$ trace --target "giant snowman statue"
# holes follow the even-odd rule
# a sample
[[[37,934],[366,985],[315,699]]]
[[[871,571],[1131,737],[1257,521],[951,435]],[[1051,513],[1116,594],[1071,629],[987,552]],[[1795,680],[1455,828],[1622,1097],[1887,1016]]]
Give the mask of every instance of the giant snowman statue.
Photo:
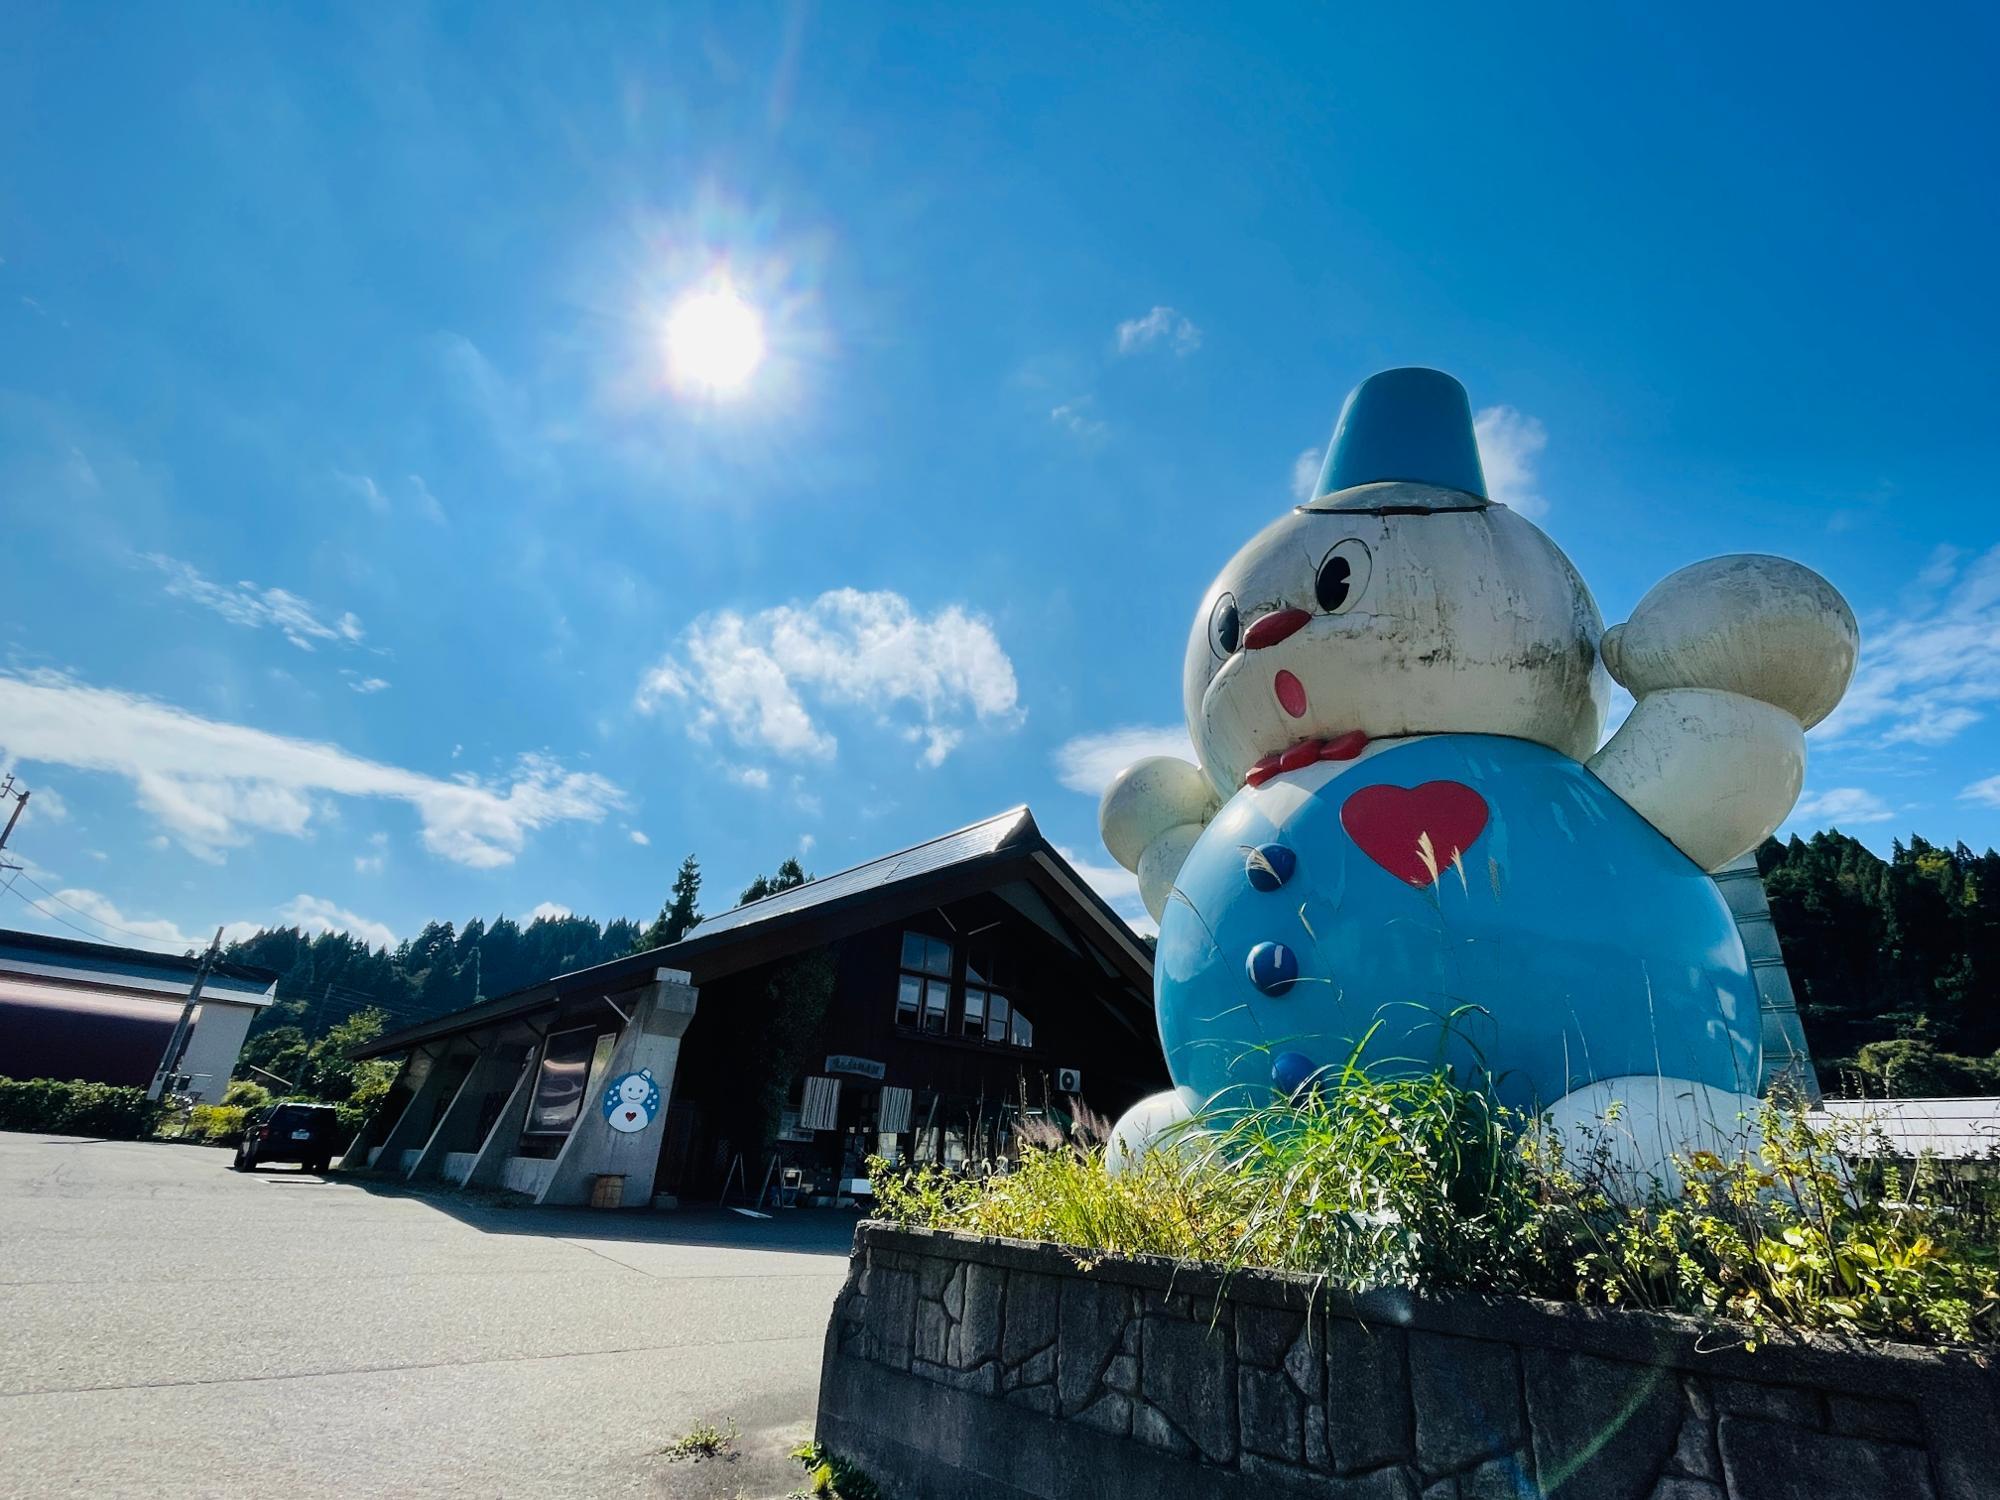
[[[1814,571],[1772,555],[1725,555],[1670,574],[1609,632],[1578,570],[1541,529],[1487,495],[1466,393],[1449,375],[1399,368],[1367,379],[1345,403],[1314,498],[1264,528],[1225,566],[1202,600],[1187,646],[1183,684],[1187,728],[1201,764],[1153,756],[1124,769],[1103,795],[1102,836],[1159,923],[1155,1005],[1174,1090],[1142,1102],[1114,1128],[1114,1171],[1198,1112],[1329,1084],[1354,1052],[1375,1069],[1485,1069],[1503,1101],[1572,1128],[1603,1125],[1628,1170],[1667,1173],[1673,1151],[1735,1138],[1753,1107],[1761,1061],[1758,998],[1730,912],[1709,875],[1775,831],[1801,791],[1805,732],[1839,703],[1855,666],[1859,633],[1846,601]],[[1602,737],[1613,679],[1637,704],[1608,742]]]

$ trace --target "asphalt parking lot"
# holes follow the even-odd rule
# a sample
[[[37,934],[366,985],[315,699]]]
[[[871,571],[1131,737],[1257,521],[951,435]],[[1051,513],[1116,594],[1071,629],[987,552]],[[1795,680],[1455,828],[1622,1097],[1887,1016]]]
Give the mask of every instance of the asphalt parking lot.
[[[273,1168],[248,1176],[227,1171],[228,1153],[200,1148],[0,1133],[0,1496],[782,1495],[800,1480],[783,1451],[810,1433],[824,1330],[844,1272],[853,1215],[802,1210],[761,1222],[714,1210],[627,1214],[474,1205]],[[700,1421],[739,1432],[737,1460],[691,1464],[660,1452]]]

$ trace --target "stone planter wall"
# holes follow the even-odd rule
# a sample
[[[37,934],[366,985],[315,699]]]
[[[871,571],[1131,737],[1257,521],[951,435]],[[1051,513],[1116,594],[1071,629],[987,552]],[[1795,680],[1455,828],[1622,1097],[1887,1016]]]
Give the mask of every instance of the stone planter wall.
[[[1516,1300],[1318,1293],[1307,1279],[1266,1273],[1217,1274],[1148,1260],[1107,1261],[1086,1272],[1052,1247],[863,1224],[828,1333],[818,1416],[818,1440],[865,1468],[895,1500],[1034,1497],[1038,1500],[1150,1500],[1186,1496],[1308,1496],[1411,1500],[1993,1500],[2000,1495],[2000,1372],[1965,1355],[1807,1339],[1751,1350],[1718,1347],[1688,1320]]]

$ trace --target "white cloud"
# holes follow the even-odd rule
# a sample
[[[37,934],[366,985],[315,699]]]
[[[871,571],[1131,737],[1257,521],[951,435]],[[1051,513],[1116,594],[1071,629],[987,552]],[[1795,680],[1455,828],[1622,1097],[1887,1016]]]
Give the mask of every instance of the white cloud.
[[[208,579],[189,563],[158,553],[148,553],[143,558],[166,575],[166,594],[211,610],[233,624],[248,628],[274,628],[299,649],[313,651],[313,641],[331,641],[349,645],[359,642],[364,634],[360,620],[351,611],[342,613],[330,624],[321,619],[311,603],[279,587],[263,587],[246,580],[227,586]]]
[[[528,914],[529,925],[538,920],[559,920],[573,916],[572,908],[552,902],[543,901],[532,908]]]
[[[624,802],[622,791],[599,774],[567,771],[545,754],[523,755],[509,778],[483,781],[467,774],[447,781],[352,755],[336,746],[203,718],[150,697],[86,685],[56,673],[0,674],[0,750],[28,761],[120,775],[133,783],[139,805],[193,854],[213,860],[259,831],[302,837],[335,797],[384,798],[406,802],[418,811],[426,847],[436,855],[477,869],[511,864],[531,831],[564,821],[597,821]]]
[[[397,945],[397,939],[391,928],[339,907],[330,900],[302,893],[278,910],[286,925],[294,926],[309,934],[344,932],[372,947],[394,949]]]
[[[1548,504],[1537,488],[1536,466],[1548,440],[1543,422],[1504,404],[1483,409],[1475,417],[1475,429],[1489,499],[1505,504],[1528,518],[1539,517],[1547,513]]]
[[[1834,787],[1819,793],[1809,789],[1801,796],[1786,824],[1809,822],[1819,826],[1831,826],[1843,823],[1853,825],[1887,821],[1894,816],[1893,809],[1876,794],[1857,787]]]
[[[1847,743],[1869,728],[1871,743],[1934,746],[1947,742],[1983,718],[1988,707],[2000,698],[2000,546],[1995,546],[1961,569],[1958,556],[1946,548],[1934,552],[1920,575],[1917,588],[1894,615],[1863,622],[1861,661],[1843,704],[1812,734],[1815,748]]]
[[[1961,798],[1987,807],[2000,808],[2000,774],[1982,779],[1967,786],[1960,794]]]
[[[369,836],[368,845],[372,852],[357,856],[354,861],[354,867],[357,873],[366,874],[378,873],[385,867],[388,838],[387,833],[377,832]]]
[[[855,708],[869,711],[883,724],[913,717],[897,730],[924,747],[922,761],[934,766],[948,756],[970,722],[1010,728],[1022,718],[1013,666],[987,619],[952,605],[922,616],[899,593],[842,589],[823,594],[809,604],[776,606],[747,617],[729,609],[700,616],[684,631],[676,648],[643,676],[637,700],[642,711],[657,712],[670,704],[685,707],[687,732],[704,741],[720,732],[740,746],[787,758],[832,758],[838,740],[815,716],[816,709]],[[754,786],[757,767],[731,774]]]
[[[1087,439],[1100,436],[1107,431],[1107,424],[1091,415],[1092,399],[1086,396],[1055,406],[1050,413],[1051,420],[1074,436]]]
[[[89,934],[98,941],[114,944],[136,941],[173,949],[206,948],[213,930],[197,934],[185,932],[171,919],[129,917],[109,898],[92,889],[65,887],[55,893],[56,902],[108,929],[104,934]],[[225,928],[225,941],[247,935],[256,928],[254,924],[237,923]]]
[[[341,674],[352,691],[366,695],[375,693],[387,688],[391,685],[387,680],[377,677],[367,677],[348,669],[343,669]]]
[[[443,507],[420,474],[412,473],[406,476],[403,488],[408,494],[407,505],[400,505],[372,476],[335,470],[333,475],[337,481],[355,495],[373,514],[385,517],[402,508],[432,524],[448,525],[448,517]]]
[[[809,854],[814,847],[817,841],[815,836],[809,832],[801,835],[799,842],[799,852],[801,856]]]
[[[1135,875],[1112,863],[1102,863],[1082,858],[1072,849],[1058,845],[1058,852],[1107,903],[1139,933],[1148,934],[1157,932],[1157,925],[1145,908]]]
[[[1315,498],[1315,492],[1324,461],[1323,449],[1317,448],[1308,448],[1301,451],[1295,459],[1291,471],[1291,491],[1296,501],[1302,504]]]
[[[1176,355],[1185,357],[1200,347],[1202,332],[1192,321],[1172,307],[1157,305],[1142,317],[1123,321],[1117,326],[1116,341],[1119,354],[1129,355],[1163,344]]]
[[[1194,763],[1197,757],[1183,725],[1159,726],[1134,725],[1076,737],[1059,746],[1052,755],[1058,780],[1070,789],[1097,797],[1120,771],[1143,757],[1163,754]]]
[[[729,766],[724,768],[724,774],[731,780],[742,786],[758,790],[768,789],[770,785],[770,776],[767,769],[759,766]]]
[[[649,846],[651,841],[646,833],[636,828],[628,831],[629,842],[642,847]]]
[[[28,787],[29,797],[22,814],[24,824],[32,822],[59,823],[66,822],[70,815],[66,801],[50,786]],[[0,804],[0,828],[4,826],[14,809],[11,804]]]

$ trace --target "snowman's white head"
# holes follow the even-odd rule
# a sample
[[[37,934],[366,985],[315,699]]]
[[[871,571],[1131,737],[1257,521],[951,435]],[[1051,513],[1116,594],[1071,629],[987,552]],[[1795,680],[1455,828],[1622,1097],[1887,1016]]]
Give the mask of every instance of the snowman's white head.
[[[645,1101],[652,1091],[652,1085],[647,1077],[637,1074],[629,1074],[619,1082],[619,1095],[623,1102],[629,1105],[638,1105]]]
[[[1485,497],[1468,402],[1458,382],[1436,371],[1406,369],[1374,375],[1348,397],[1315,499],[1265,528],[1231,560],[1204,595],[1185,655],[1184,698],[1189,731],[1209,778],[1226,796],[1258,760],[1300,743],[1360,731],[1371,739],[1444,732],[1495,734],[1533,740],[1580,759],[1597,748],[1610,691],[1597,649],[1603,623],[1588,588],[1564,554],[1532,523]]]

